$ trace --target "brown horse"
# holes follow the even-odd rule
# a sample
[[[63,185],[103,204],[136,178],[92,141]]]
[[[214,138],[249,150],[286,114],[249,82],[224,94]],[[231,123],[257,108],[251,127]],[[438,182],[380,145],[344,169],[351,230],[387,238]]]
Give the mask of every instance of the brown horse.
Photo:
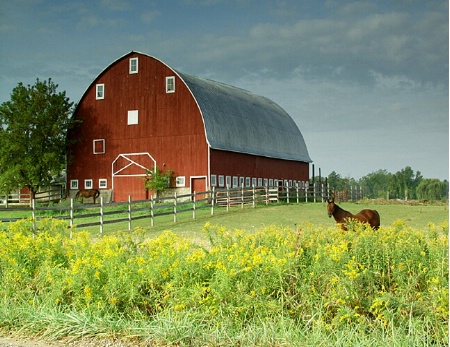
[[[95,205],[95,201],[100,195],[100,191],[96,189],[80,189],[75,196],[75,199],[81,198],[83,203],[83,198],[93,198],[93,201]]]
[[[380,218],[379,214],[376,210],[364,209],[355,215],[343,209],[334,203],[334,198],[327,200],[328,204],[327,208],[328,212],[328,216],[331,218],[333,216],[337,224],[339,224],[343,230],[347,230],[346,224],[351,220],[355,220],[362,223],[366,223],[370,225],[374,230],[378,229],[380,225]]]

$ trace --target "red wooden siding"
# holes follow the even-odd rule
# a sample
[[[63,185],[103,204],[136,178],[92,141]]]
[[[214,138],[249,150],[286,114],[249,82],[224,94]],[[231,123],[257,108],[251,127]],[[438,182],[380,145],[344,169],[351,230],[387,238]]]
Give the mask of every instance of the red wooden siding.
[[[210,159],[211,174],[235,176],[240,177],[263,178],[285,180],[308,181],[309,177],[309,167],[308,163],[284,160],[259,156],[254,156],[246,154],[214,150],[211,150]]]
[[[189,91],[177,76],[175,83],[176,89],[175,93],[165,93],[165,77],[177,75],[171,69],[156,59],[141,54],[133,54],[120,59],[103,72],[92,84],[84,95],[75,113],[77,119],[83,120],[77,131],[72,131],[68,138],[79,140],[70,150],[68,157],[74,159],[68,163],[68,181],[78,179],[80,188],[84,188],[84,179],[93,179],[93,188],[98,188],[98,179],[108,179],[107,190],[112,188],[112,163],[119,154],[147,152],[155,159],[159,167],[173,170],[176,176],[186,176],[186,185],[189,186],[189,176],[207,175],[208,151],[202,118],[194,99]],[[146,193],[143,182],[139,180],[115,179],[114,196],[122,200],[123,195],[132,187],[134,199],[146,198]],[[94,143],[96,139],[105,139],[105,154],[94,154]],[[133,57],[139,57],[138,74],[129,74],[129,59]],[[129,110],[138,110],[138,125],[127,125]],[[96,100],[96,84],[104,84],[104,99]],[[137,186],[142,183],[140,192]]]

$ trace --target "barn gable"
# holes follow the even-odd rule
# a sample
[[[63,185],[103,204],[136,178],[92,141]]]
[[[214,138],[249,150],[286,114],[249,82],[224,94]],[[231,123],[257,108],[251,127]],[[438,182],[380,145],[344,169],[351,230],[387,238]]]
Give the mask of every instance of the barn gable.
[[[222,150],[296,161],[311,162],[304,139],[293,119],[279,106],[268,98],[256,95],[248,91],[228,85],[178,72],[178,74],[183,80],[191,91],[199,106],[204,120],[207,140],[212,149]]]

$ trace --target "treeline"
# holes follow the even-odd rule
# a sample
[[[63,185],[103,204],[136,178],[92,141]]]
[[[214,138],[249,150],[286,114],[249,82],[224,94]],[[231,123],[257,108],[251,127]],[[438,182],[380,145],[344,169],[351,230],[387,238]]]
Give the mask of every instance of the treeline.
[[[365,196],[368,198],[402,199],[407,200],[411,199],[437,201],[448,200],[449,190],[449,182],[446,180],[442,181],[438,179],[424,178],[419,171],[414,172],[412,168],[408,166],[394,174],[390,173],[386,170],[380,170],[370,173],[358,180],[346,177],[342,177],[334,171],[330,173],[327,179],[329,186],[337,190],[342,190],[349,189],[350,186],[358,186],[362,188]]]

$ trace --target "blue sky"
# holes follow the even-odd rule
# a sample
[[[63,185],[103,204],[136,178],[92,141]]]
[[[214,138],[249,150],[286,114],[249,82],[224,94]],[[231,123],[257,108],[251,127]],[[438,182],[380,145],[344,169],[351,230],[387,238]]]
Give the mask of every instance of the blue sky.
[[[270,98],[286,110],[296,122],[304,137],[317,174],[319,166],[324,177],[334,170],[342,176],[358,178],[381,169],[394,173],[408,166],[428,178],[449,179],[449,72],[448,1],[400,0],[385,1],[219,0],[181,0],[153,1],[119,0],[79,1],[11,0],[0,3],[0,103],[9,100],[11,91],[20,82],[33,85],[37,79],[51,79],[76,103],[94,78],[112,62],[130,51],[139,51],[161,59],[171,67],[187,73],[230,84]]]

